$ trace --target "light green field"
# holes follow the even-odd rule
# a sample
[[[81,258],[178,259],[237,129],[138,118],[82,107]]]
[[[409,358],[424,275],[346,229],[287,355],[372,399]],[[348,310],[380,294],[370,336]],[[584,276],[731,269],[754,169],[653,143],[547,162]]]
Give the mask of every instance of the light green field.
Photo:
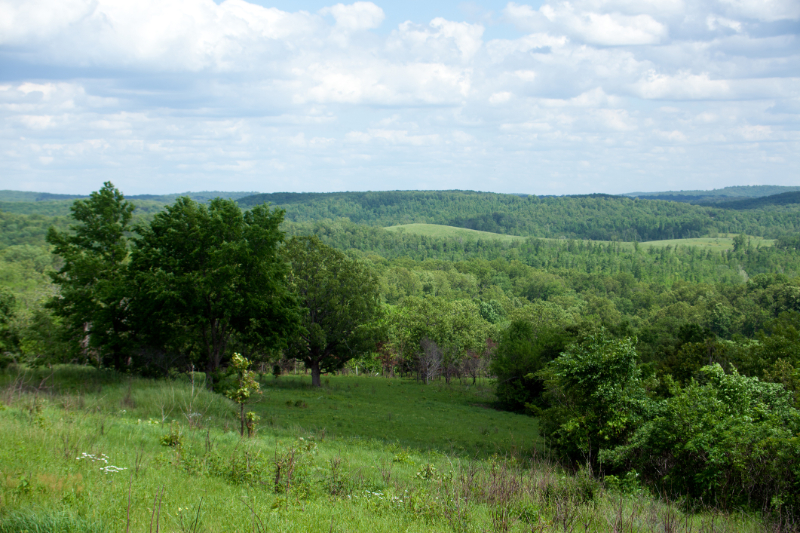
[[[504,241],[508,242],[521,240],[525,240],[526,237],[500,234],[450,226],[433,224],[416,223],[414,224],[409,224],[386,227],[385,230],[396,232],[404,232],[431,237],[450,238],[461,238],[473,240],[482,239],[487,239]]]
[[[422,384],[407,380],[370,377],[328,377],[322,389],[310,389],[307,376],[265,377],[263,399],[249,407],[263,416],[257,434],[250,438],[238,436],[235,404],[185,379],[153,381],[75,366],[30,372],[0,371],[0,533],[203,532],[209,533],[294,532],[498,532],[615,531],[638,532],[687,531],[766,532],[768,528],[754,516],[708,512],[693,514],[643,493],[627,494],[609,490],[587,474],[570,475],[521,442],[535,440],[536,424],[532,418],[487,409],[492,384]]]
[[[722,234],[717,237],[707,237],[687,239],[681,239],[654,241],[640,243],[641,246],[655,247],[676,246],[690,246],[717,251],[727,250],[733,248],[733,238],[736,236],[732,234]],[[773,246],[775,241],[771,239],[767,239],[753,236],[749,238],[753,247],[766,247]]]
[[[404,232],[431,237],[448,238],[461,238],[475,240],[479,239],[488,240],[497,240],[507,242],[525,240],[526,237],[493,233],[443,225],[417,223],[387,227],[386,230],[396,232]],[[711,237],[650,241],[638,243],[644,247],[689,246],[718,251],[732,249],[734,234],[720,234],[719,236]],[[774,245],[774,240],[757,237],[750,237],[752,246],[766,247]],[[633,248],[633,242],[621,242],[620,245],[626,248]],[[544,241],[558,241],[564,239],[543,238]],[[607,244],[612,241],[591,241],[598,243]]]

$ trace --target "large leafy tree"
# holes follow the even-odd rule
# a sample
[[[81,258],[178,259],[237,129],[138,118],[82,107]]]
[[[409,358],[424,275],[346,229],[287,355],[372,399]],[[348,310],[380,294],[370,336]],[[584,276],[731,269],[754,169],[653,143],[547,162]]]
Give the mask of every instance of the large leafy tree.
[[[150,344],[186,343],[199,352],[209,373],[217,372],[234,336],[250,347],[277,348],[290,336],[297,323],[297,304],[286,284],[288,265],[278,252],[284,235],[279,228],[285,212],[262,205],[243,213],[234,201],[217,198],[205,206],[183,196],[155,216],[149,226],[139,227],[132,254],[131,266],[136,285],[134,305],[140,323],[147,323]]]
[[[106,182],[100,190],[92,193],[88,199],[75,201],[71,209],[71,217],[76,222],[68,232],[60,232],[51,227],[46,240],[54,247],[53,252],[63,260],[63,267],[52,275],[53,282],[60,288],[59,294],[47,304],[60,317],[71,338],[100,354],[105,365],[120,369],[127,364],[127,349],[130,337],[130,329],[128,320],[129,304],[126,292],[126,274],[128,251],[126,234],[129,230],[134,207],[110,182]]]
[[[575,461],[598,466],[598,453],[604,449],[610,449],[625,442],[627,438],[647,417],[652,407],[643,385],[633,338],[614,339],[604,329],[585,337],[582,341],[572,344],[558,357],[539,373],[549,390],[548,395],[551,407],[543,412],[543,428],[564,455]]]
[[[289,354],[303,361],[312,370],[312,385],[321,386],[321,373],[338,370],[350,359],[372,351],[375,347],[380,304],[377,278],[367,266],[324,244],[314,237],[292,238],[287,244],[285,254],[292,266],[291,283],[303,309],[300,332],[289,345]]]

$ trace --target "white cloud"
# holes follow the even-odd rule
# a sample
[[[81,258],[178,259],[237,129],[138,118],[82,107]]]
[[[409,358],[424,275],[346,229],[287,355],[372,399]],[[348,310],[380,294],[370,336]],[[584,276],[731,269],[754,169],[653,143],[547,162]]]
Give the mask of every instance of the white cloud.
[[[596,12],[611,11],[617,12],[628,15],[648,14],[656,18],[673,16],[684,14],[686,7],[684,0],[578,0],[572,3],[584,10]]]
[[[0,45],[19,46],[35,50],[34,54],[44,61],[67,65],[119,67],[129,65],[195,71],[206,69],[235,70],[247,69],[253,56],[271,55],[275,40],[290,39],[295,40],[310,39],[322,22],[305,12],[288,13],[272,8],[265,8],[240,0],[226,0],[218,5],[211,0],[142,0],[135,2],[108,0],[69,0],[65,2],[53,2],[49,0],[26,0],[5,4],[0,15]]]
[[[383,10],[372,2],[356,2],[350,5],[338,4],[322,9],[319,13],[326,14],[331,14],[336,21],[336,27],[349,31],[355,31],[373,29],[379,27],[383,21],[385,17]]]
[[[571,3],[544,4],[538,11],[527,5],[520,5],[510,2],[504,11],[505,15],[519,27],[534,32],[552,28],[579,41],[607,46],[624,45],[638,45],[655,44],[661,42],[668,34],[668,28],[647,14],[627,15],[616,12],[604,13],[578,10]]]
[[[404,130],[376,129],[371,129],[366,132],[355,131],[347,133],[346,138],[350,142],[367,143],[375,141],[381,141],[395,145],[422,146],[434,144],[438,144],[441,140],[439,134],[419,135],[409,135],[408,131]]]
[[[0,51],[11,66],[0,85],[1,186],[87,192],[114,172],[115,182],[131,193],[196,189],[309,190],[436,187],[504,190],[510,192],[585,192],[583,188],[607,183],[606,193],[640,189],[642,174],[690,188],[741,183],[762,174],[767,161],[774,180],[795,181],[800,160],[800,75],[796,72],[798,32],[793,24],[800,16],[797,0],[547,0],[536,7],[510,2],[499,18],[483,17],[480,24],[442,18],[388,23],[389,10],[379,2],[340,3],[318,10],[285,11],[238,0],[0,0]],[[512,38],[487,38],[488,24],[513,24],[522,34]],[[537,181],[519,181],[536,168]]]
[[[513,94],[507,91],[502,91],[504,92],[500,92],[492,94],[489,99],[489,102],[494,105],[505,104],[512,98]]]
[[[706,19],[706,24],[709,30],[714,31],[720,28],[728,28],[738,33],[742,31],[743,27],[741,22],[714,15],[708,15]]]
[[[712,80],[707,73],[693,74],[684,71],[672,76],[658,73],[654,71],[648,71],[645,76],[634,85],[634,92],[639,96],[646,99],[681,99],[700,100],[726,98],[731,95],[730,83],[725,80]]]
[[[456,104],[469,94],[471,83],[471,71],[439,63],[413,63],[402,65],[389,65],[374,61],[370,64],[360,64],[356,66],[348,62],[311,65],[308,71],[304,73],[302,83],[310,86],[304,91],[296,93],[295,102],[343,103],[356,104],[362,103],[385,104]]]
[[[420,59],[436,60],[459,59],[464,62],[472,59],[482,46],[482,37],[484,30],[483,25],[448,21],[442,18],[435,18],[426,27],[409,21],[400,24],[397,30],[393,31],[389,39],[388,47],[393,53],[407,54]]]
[[[762,21],[793,20],[800,18],[800,3],[795,0],[719,0],[721,5],[729,10],[732,14],[746,17]]]

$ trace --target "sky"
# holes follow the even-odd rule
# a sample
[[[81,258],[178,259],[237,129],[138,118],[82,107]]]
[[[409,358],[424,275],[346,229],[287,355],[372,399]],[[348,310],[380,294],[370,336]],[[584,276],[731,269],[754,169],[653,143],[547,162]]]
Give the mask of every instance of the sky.
[[[800,0],[547,0],[532,2],[419,0],[336,3],[317,0],[0,0],[0,189],[86,194],[110,180],[127,195],[209,190],[266,192],[465,189],[508,193],[553,194],[710,189],[734,185],[800,185]]]

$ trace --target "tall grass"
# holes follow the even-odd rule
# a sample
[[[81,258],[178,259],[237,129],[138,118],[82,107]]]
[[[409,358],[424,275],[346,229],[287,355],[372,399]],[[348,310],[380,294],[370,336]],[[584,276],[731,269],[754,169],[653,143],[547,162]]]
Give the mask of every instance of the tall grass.
[[[675,503],[655,498],[635,486],[626,492],[611,491],[585,472],[570,475],[548,460],[537,440],[528,447],[511,447],[499,431],[480,432],[474,421],[504,415],[481,406],[485,393],[464,388],[439,389],[374,378],[331,378],[325,390],[305,388],[302,377],[265,382],[267,400],[257,405],[265,413],[275,409],[278,423],[262,426],[256,437],[243,439],[235,432],[236,412],[229,401],[185,380],[153,381],[70,367],[58,369],[42,385],[43,373],[4,374],[0,415],[0,531],[129,532],[392,531],[516,532],[521,531],[729,532],[797,531],[791,520],[705,511],[692,513]],[[404,437],[414,426],[401,420],[415,414],[445,428],[460,424],[503,452],[493,453],[455,432],[449,437],[463,448],[442,449],[435,433]],[[337,433],[322,423],[333,411],[367,410],[372,402],[375,416]],[[292,421],[291,414],[317,412],[313,417]],[[366,423],[381,424],[382,430],[360,431]],[[391,407],[395,417],[387,419],[384,412]]]

